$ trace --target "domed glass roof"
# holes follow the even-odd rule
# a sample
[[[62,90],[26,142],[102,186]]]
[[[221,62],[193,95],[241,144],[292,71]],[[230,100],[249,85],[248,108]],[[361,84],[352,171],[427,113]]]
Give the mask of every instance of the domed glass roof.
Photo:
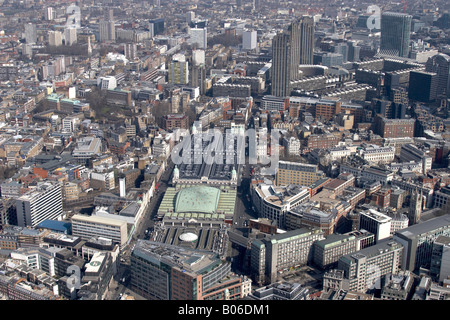
[[[184,233],[179,236],[180,240],[188,242],[192,242],[197,240],[198,238],[199,237],[195,234],[190,232],[185,232],[187,233]]]
[[[192,187],[188,187],[181,190],[176,194],[175,212],[180,213],[194,212],[203,213],[215,213],[219,202],[220,190],[216,188],[205,186],[194,186]]]

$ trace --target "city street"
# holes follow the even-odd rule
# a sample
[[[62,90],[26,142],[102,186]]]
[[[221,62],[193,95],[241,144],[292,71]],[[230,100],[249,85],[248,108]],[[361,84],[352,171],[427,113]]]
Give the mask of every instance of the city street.
[[[124,295],[131,295],[137,300],[146,300],[132,291],[128,288],[129,284],[130,268],[130,257],[136,243],[137,239],[146,239],[145,229],[153,228],[154,224],[153,218],[156,217],[157,210],[161,202],[165,192],[169,184],[174,165],[170,162],[160,179],[158,188],[151,199],[146,210],[141,219],[128,246],[121,252],[119,268],[117,274],[111,282],[109,291],[107,295],[108,300],[119,300]],[[125,278],[125,284],[123,281]]]
[[[252,205],[250,199],[250,191],[251,173],[250,175],[251,165],[246,164],[241,167],[241,172],[242,174],[240,186],[238,188],[233,223],[233,227],[239,228],[240,227],[245,227],[244,223],[250,219],[256,218],[256,213],[252,209]]]

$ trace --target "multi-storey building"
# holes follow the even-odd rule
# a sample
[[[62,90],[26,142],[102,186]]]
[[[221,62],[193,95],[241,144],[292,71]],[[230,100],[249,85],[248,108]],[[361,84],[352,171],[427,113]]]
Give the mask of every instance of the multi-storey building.
[[[430,273],[438,282],[442,282],[450,276],[450,237],[442,236],[442,235],[437,237],[433,243],[431,260],[430,267]]]
[[[354,187],[356,178],[350,173],[342,173],[335,179],[333,179],[323,186],[323,190],[328,190],[334,194],[335,196],[339,196],[343,194],[344,190],[348,188],[349,187]]]
[[[164,117],[164,129],[168,130],[172,130],[177,128],[184,129],[188,129],[189,127],[189,119],[186,115],[178,114],[169,114]]]
[[[306,201],[310,198],[310,189],[308,188],[297,185],[279,186],[275,186],[263,184],[258,184],[253,187],[251,191],[252,198],[252,202],[254,205],[259,217],[274,220],[279,228],[284,228],[286,223],[286,215],[288,211]]]
[[[62,33],[59,31],[49,31],[48,36],[48,41],[50,46],[58,46],[62,45]]]
[[[402,263],[402,269],[412,271],[417,270],[422,267],[429,268],[431,263],[433,243],[440,235],[450,237],[450,213],[442,216],[434,218],[398,231],[394,234],[393,239],[402,244],[405,248]]]
[[[313,60],[313,45],[314,23],[312,17],[303,17],[301,20],[292,22],[287,29],[282,33],[277,34],[274,38],[272,42],[273,57],[272,62],[272,95],[280,97],[289,97],[292,89],[291,81],[299,79],[298,66],[301,64],[312,64]]]
[[[257,31],[255,30],[245,30],[243,31],[242,46],[243,50],[252,50],[256,48],[257,46]]]
[[[305,287],[297,283],[282,282],[278,282],[273,284],[256,289],[249,297],[249,299],[254,300],[306,300],[310,291]]]
[[[438,77],[437,73],[421,71],[411,71],[409,85],[408,98],[414,101],[425,102],[433,102],[436,98],[437,87]]]
[[[318,169],[318,165],[315,165],[300,163],[284,161],[279,161],[278,165],[278,169],[275,178],[275,184],[278,186],[294,184],[306,186],[310,186],[315,182],[325,177],[324,173]]]
[[[385,163],[389,163],[393,161],[395,156],[395,148],[391,147],[368,146],[360,150],[359,155],[360,153],[361,159],[362,158],[370,163],[375,164]]]
[[[409,296],[411,290],[414,283],[414,278],[409,271],[401,271],[396,274],[388,274],[385,278],[385,282],[381,291],[381,299],[386,300],[406,300]]]
[[[236,300],[244,297],[244,286],[248,286],[248,280],[231,276],[231,264],[222,260],[215,254],[211,252],[202,252],[191,249],[143,240],[138,240],[131,256],[131,287],[138,293],[148,299],[153,300]]]
[[[19,226],[28,226],[35,227],[41,222],[49,219],[58,220],[62,219],[63,210],[62,205],[62,194],[61,185],[58,183],[43,182],[38,184],[36,188],[24,194],[16,199],[17,222]]]
[[[86,240],[88,240],[94,237],[101,237],[109,239],[123,247],[127,244],[128,238],[127,222],[123,220],[109,218],[97,216],[89,216],[78,214],[71,217],[72,229],[72,234]]]
[[[337,269],[344,270],[344,278],[347,282],[349,291],[365,292],[369,289],[381,289],[381,278],[389,273],[396,274],[400,269],[403,251],[403,246],[398,242],[391,240],[384,240],[378,244],[344,256],[339,259]]]
[[[440,208],[448,208],[450,205],[450,185],[446,185],[448,186],[443,187],[434,193],[434,206]],[[3,196],[3,192],[2,190],[2,194]]]
[[[77,159],[80,164],[87,164],[88,160],[92,157],[101,153],[101,139],[94,137],[89,136],[85,137],[79,139],[72,153],[72,156]]]
[[[337,223],[337,214],[332,210],[322,210],[317,207],[317,203],[313,202],[306,202],[301,204],[290,210],[286,213],[285,226],[285,230],[293,230],[301,228],[312,228],[320,230],[326,236],[335,232]]]
[[[358,242],[355,236],[353,235],[332,234],[327,236],[326,235],[326,239],[315,242],[314,247],[314,257],[313,261],[315,265],[322,269],[328,269],[326,268],[336,267],[339,259],[343,256],[357,251]]]
[[[392,236],[398,231],[407,228],[409,224],[409,220],[407,215],[402,213],[389,213],[388,216],[392,218],[391,223],[390,235]]]
[[[363,229],[375,234],[375,238],[377,243],[381,240],[385,239],[390,237],[391,226],[391,222],[392,218],[388,216],[373,209],[368,209],[370,210],[360,212],[359,217],[359,230]]]
[[[77,28],[73,28],[68,27],[70,28],[65,28],[64,33],[65,41],[65,45],[71,46],[72,45],[76,43],[77,43]]]
[[[405,144],[401,146],[400,155],[400,160],[404,162],[414,161],[422,164],[422,173],[425,174],[432,168],[432,161],[433,163],[432,157],[427,154],[427,152],[420,149],[416,146],[413,144]]]
[[[289,104],[289,99],[285,97],[279,97],[271,95],[264,95],[262,99],[261,100],[261,107],[263,110],[274,111],[283,111],[287,109]]]
[[[189,81],[189,64],[184,55],[174,55],[171,62],[169,63],[168,68],[168,82],[171,84],[187,84]]]
[[[107,252],[96,252],[85,266],[83,276],[80,280],[81,284],[78,294],[79,297],[88,297],[93,300],[105,300],[110,284],[112,278],[115,272],[113,259],[111,253]]]
[[[425,66],[427,72],[432,72],[437,74],[436,95],[437,98],[444,98],[450,96],[450,57],[446,54],[440,53],[433,56],[428,59]]]
[[[113,104],[117,105],[121,105],[131,107],[132,105],[131,92],[132,91],[115,88],[111,88],[113,89],[107,89],[106,94],[106,98],[107,102]]]
[[[256,281],[261,284],[270,283],[277,281],[277,277],[279,272],[285,271],[292,267],[305,265],[313,260],[313,246],[314,242],[323,239],[323,233],[317,230],[303,228],[273,235],[269,237],[261,240],[255,240],[252,242],[251,263],[251,269]]]
[[[104,20],[99,23],[99,41],[102,42],[111,41],[115,41],[116,37],[115,25],[114,21],[112,21]]]
[[[408,57],[409,51],[409,44],[411,28],[411,24],[412,16],[407,14],[390,12],[384,12],[381,16],[381,38],[380,49],[383,53],[403,57]]]
[[[27,44],[32,44],[37,42],[37,29],[36,24],[31,23],[27,23],[26,25],[25,23],[25,40]]]
[[[308,136],[306,145],[308,149],[323,149],[332,148],[337,146],[340,140],[336,135],[330,134],[313,134],[309,136]]]
[[[300,154],[300,150],[301,146],[300,140],[295,137],[291,137],[288,139],[284,138],[283,141],[287,155],[292,156],[297,156]]]
[[[47,288],[37,288],[33,289],[32,283],[21,277],[11,277],[4,275],[0,275],[0,292],[11,300],[56,300],[56,296],[53,291]]]
[[[381,137],[386,138],[399,138],[410,137],[410,138],[414,137],[415,123],[415,119],[389,119],[382,117],[376,116],[374,124],[377,132]]]
[[[115,188],[115,175],[114,171],[110,171],[106,172],[91,172],[90,175],[90,185],[91,187],[96,189],[111,190]]]
[[[190,28],[189,32],[190,36],[190,40],[189,41],[190,45],[195,45],[200,49],[206,49],[207,47],[207,27],[203,27],[205,28]]]

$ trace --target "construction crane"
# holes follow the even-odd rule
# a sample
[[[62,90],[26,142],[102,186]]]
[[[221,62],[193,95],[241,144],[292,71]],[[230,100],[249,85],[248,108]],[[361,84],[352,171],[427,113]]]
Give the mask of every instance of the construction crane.
[[[403,5],[403,9],[404,13],[406,13],[407,3],[407,1],[406,0],[402,0]]]

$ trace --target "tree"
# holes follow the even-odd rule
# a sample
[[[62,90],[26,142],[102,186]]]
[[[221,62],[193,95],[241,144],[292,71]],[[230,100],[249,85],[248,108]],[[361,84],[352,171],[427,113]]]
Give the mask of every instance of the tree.
[[[170,107],[170,103],[167,101],[160,101],[160,102],[154,105],[151,112],[154,117],[155,117],[155,121],[159,127],[164,127],[164,117],[169,114]]]

